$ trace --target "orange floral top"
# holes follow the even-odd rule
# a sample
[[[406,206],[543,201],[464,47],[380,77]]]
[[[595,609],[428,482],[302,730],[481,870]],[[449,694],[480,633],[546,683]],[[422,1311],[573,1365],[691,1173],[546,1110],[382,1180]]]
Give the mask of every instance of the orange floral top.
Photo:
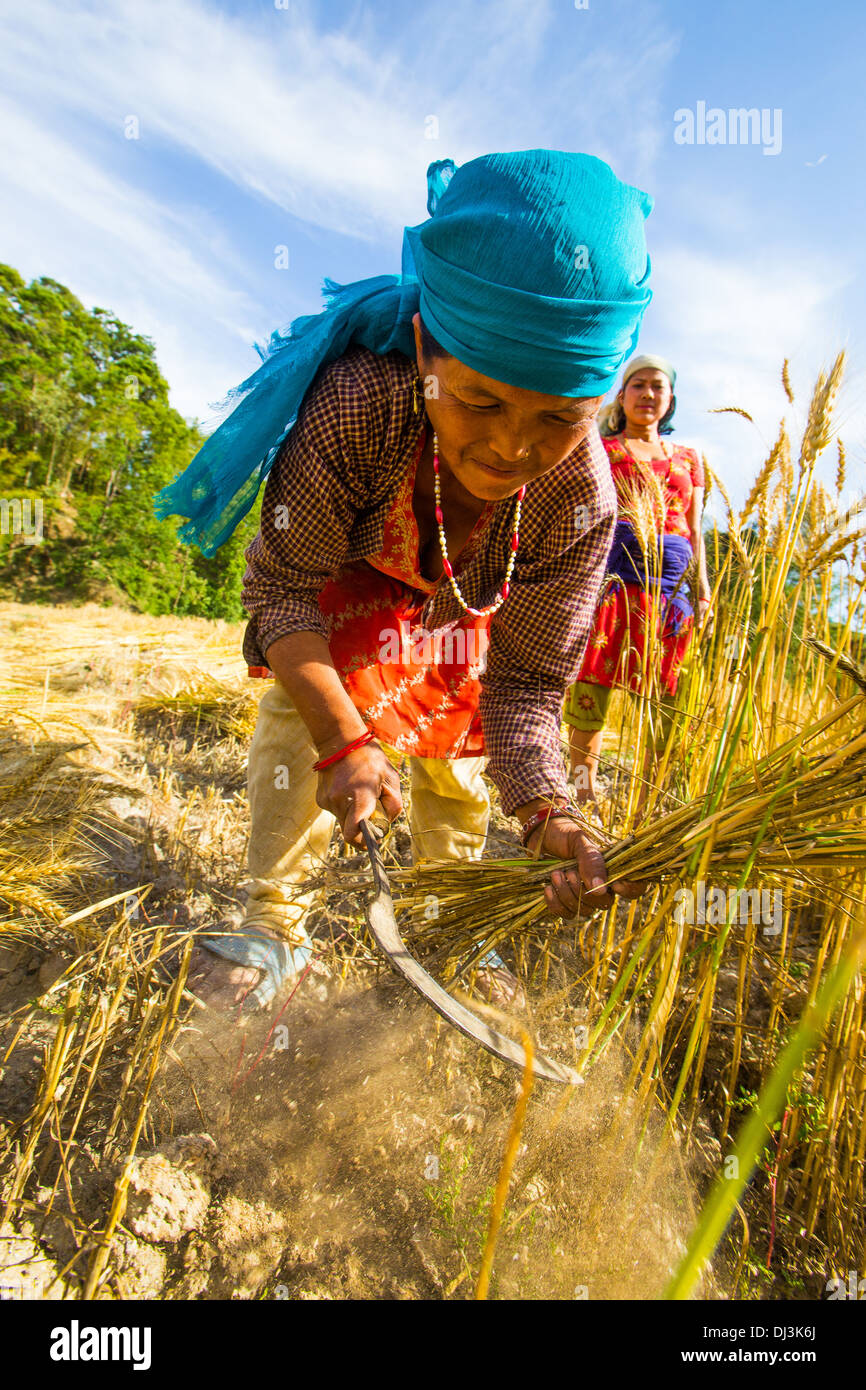
[[[671,457],[656,458],[649,462],[637,461],[619,436],[602,439],[610,464],[612,476],[620,505],[625,505],[625,482],[633,486],[642,482],[646,470],[650,468],[663,487],[666,508],[663,529],[665,534],[676,534],[690,540],[688,513],[694,490],[705,486],[703,467],[695,449],[673,445]]]
[[[415,477],[427,434],[424,429],[385,523],[382,544],[378,554],[345,566],[323,587],[318,605],[329,624],[329,649],[344,686],[366,721],[388,745],[400,752],[426,757],[480,756],[486,751],[480,713],[480,677],[485,668],[491,618],[466,615],[430,633],[419,623],[426,599],[440,586],[420,573],[419,530],[412,505]],[[477,550],[496,505],[488,501],[454,564],[466,564]]]

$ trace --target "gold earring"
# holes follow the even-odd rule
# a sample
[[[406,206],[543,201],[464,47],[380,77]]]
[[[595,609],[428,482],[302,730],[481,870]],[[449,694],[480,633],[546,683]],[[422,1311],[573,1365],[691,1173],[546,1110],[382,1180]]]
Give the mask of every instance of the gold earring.
[[[421,379],[417,374],[413,381],[413,410],[416,415],[421,412],[423,400],[423,392],[419,397],[419,389],[421,386]]]

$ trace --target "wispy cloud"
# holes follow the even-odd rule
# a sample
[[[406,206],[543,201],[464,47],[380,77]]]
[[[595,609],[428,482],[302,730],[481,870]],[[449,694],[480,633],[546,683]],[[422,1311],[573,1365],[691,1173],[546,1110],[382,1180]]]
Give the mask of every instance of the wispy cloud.
[[[661,135],[657,100],[659,66],[674,49],[644,20],[644,43],[632,34],[625,54],[615,24],[591,47],[581,39],[588,20],[576,10],[568,14],[569,62],[550,52],[551,27],[562,11],[547,1],[491,0],[461,9],[430,2],[401,17],[399,34],[364,10],[346,32],[325,32],[314,7],[246,11],[229,16],[193,0],[154,0],[118,10],[109,0],[71,9],[59,0],[35,0],[5,23],[1,62],[10,86],[26,71],[26,99],[36,109],[82,113],[120,134],[125,115],[138,116],[143,139],[184,150],[249,191],[322,228],[366,238],[424,215],[418,180],[428,160],[448,153],[459,160],[487,150],[559,142],[564,124],[573,126],[575,144],[602,154],[626,153],[629,164],[646,172]],[[439,140],[425,139],[425,116],[439,120]]]
[[[204,397],[200,391],[207,373],[189,369],[196,352],[213,353],[214,328],[224,339],[250,343],[260,311],[250,290],[237,288],[244,279],[241,267],[216,232],[209,237],[207,227],[107,174],[65,139],[40,127],[0,99],[0,122],[6,138],[0,182],[6,207],[15,211],[5,231],[2,256],[18,267],[39,264],[47,274],[70,285],[86,303],[108,307],[158,342],[160,363],[172,385],[175,402],[185,414],[197,414],[214,394],[215,375]],[[188,330],[189,343],[184,347],[182,325]],[[236,364],[226,373],[226,381],[238,370]]]
[[[679,421],[689,444],[705,449],[737,498],[742,496],[789,406],[781,388],[781,367],[785,357],[791,360],[799,395],[794,423],[803,421],[815,375],[822,362],[828,364],[845,342],[838,306],[854,278],[853,272],[829,256],[812,255],[807,264],[792,252],[750,251],[745,264],[742,256],[685,243],[664,246],[655,256],[653,339],[644,338],[645,350],[660,350],[673,360],[678,370]],[[840,403],[839,419],[858,446],[866,426],[860,379],[854,374]],[[723,406],[741,406],[753,416],[757,430],[732,416],[714,416],[705,412]]]
[[[195,227],[176,210],[155,201],[114,177],[108,176],[67,141],[40,128],[0,99],[0,121],[8,142],[2,174],[18,193],[13,205],[19,208],[31,200],[50,218],[75,218],[85,232],[79,251],[94,271],[99,253],[98,236],[124,250],[127,268],[135,266],[143,282],[159,280],[178,297],[180,310],[205,301],[220,300],[214,316],[221,325],[234,332],[248,332],[250,299],[241,292],[228,289],[225,277],[210,272],[201,253],[207,239],[200,226]],[[222,267],[237,273],[238,265]],[[87,236],[93,237],[89,256]]]
[[[397,269],[400,228],[425,216],[424,170],[431,159],[451,156],[459,163],[486,151],[544,146],[587,150],[608,160],[620,175],[656,194],[657,208],[648,226],[656,293],[641,346],[670,355],[681,372],[681,436],[705,448],[738,494],[784,409],[777,373],[786,355],[807,391],[821,362],[831,359],[845,337],[852,270],[840,254],[816,253],[807,230],[778,216],[772,185],[718,177],[719,163],[673,160],[670,90],[693,76],[678,60],[680,40],[658,0],[609,0],[581,11],[565,0],[478,0],[472,4],[291,0],[287,10],[268,3],[221,8],[205,1],[30,0],[0,14],[0,83],[3,89],[0,197],[14,214],[0,254],[26,272],[61,278],[87,302],[105,304],[154,340],[176,404],[184,413],[208,416],[207,404],[256,366],[250,343],[296,314],[316,309],[321,275],[335,272],[332,252],[361,275]],[[855,447],[866,441],[866,386],[855,376],[841,410]],[[292,274],[275,279],[270,246],[284,236],[292,242]],[[709,406],[739,404],[753,412],[761,431],[710,414]],[[141,139],[125,141],[123,123],[137,116]]]
[[[107,305],[154,339],[177,406],[187,414],[207,414],[206,404],[255,366],[250,343],[294,314],[315,308],[324,261],[305,280],[282,278],[278,294],[260,245],[251,257],[241,228],[247,210],[271,206],[302,220],[315,238],[339,233],[371,248],[386,244],[381,270],[393,269],[401,226],[425,216],[424,170],[431,159],[452,156],[459,162],[488,150],[548,145],[589,150],[609,159],[623,176],[648,185],[660,138],[658,79],[675,52],[651,2],[630,18],[630,43],[622,45],[623,0],[608,0],[603,34],[584,13],[544,0],[487,0],[462,8],[430,0],[410,8],[360,5],[337,27],[328,6],[293,1],[288,11],[265,5],[223,12],[198,0],[150,0],[141,6],[91,0],[70,7],[61,0],[29,0],[28,6],[0,14],[0,78],[5,94],[0,194],[17,215],[0,254],[30,274],[49,274],[68,283],[86,302]],[[124,120],[136,116],[141,140],[124,140]],[[438,139],[428,139],[431,115],[438,121]],[[226,195],[211,196],[224,180]]]

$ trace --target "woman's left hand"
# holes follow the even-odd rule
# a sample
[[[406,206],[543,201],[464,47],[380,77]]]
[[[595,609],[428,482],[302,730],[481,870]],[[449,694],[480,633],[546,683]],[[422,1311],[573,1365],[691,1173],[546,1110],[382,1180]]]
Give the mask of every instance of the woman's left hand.
[[[539,827],[530,838],[528,847],[533,854],[538,848],[538,842],[543,832],[542,854],[564,859],[578,859],[579,869],[553,870],[550,882],[543,887],[549,915],[570,920],[577,916],[589,916],[593,911],[611,906],[617,895],[627,898],[637,898],[646,890],[647,884],[622,881],[607,884],[607,874],[602,853],[573,821],[552,818],[545,827]]]

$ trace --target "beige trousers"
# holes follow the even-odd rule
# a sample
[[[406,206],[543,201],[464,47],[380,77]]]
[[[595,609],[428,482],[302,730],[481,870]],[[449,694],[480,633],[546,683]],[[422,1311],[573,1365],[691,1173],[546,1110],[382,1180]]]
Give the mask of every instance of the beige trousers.
[[[317,897],[317,890],[300,893],[296,887],[314,878],[324,866],[336,819],[316,804],[317,775],[311,768],[318,755],[306,727],[284,687],[276,679],[261,698],[248,761],[248,792],[251,814],[248,896],[244,925],[255,923],[269,928],[297,946],[306,942],[304,920]],[[480,858],[488,828],[490,801],[482,775],[485,758],[435,759],[411,757],[409,823],[414,863],[424,859]]]

